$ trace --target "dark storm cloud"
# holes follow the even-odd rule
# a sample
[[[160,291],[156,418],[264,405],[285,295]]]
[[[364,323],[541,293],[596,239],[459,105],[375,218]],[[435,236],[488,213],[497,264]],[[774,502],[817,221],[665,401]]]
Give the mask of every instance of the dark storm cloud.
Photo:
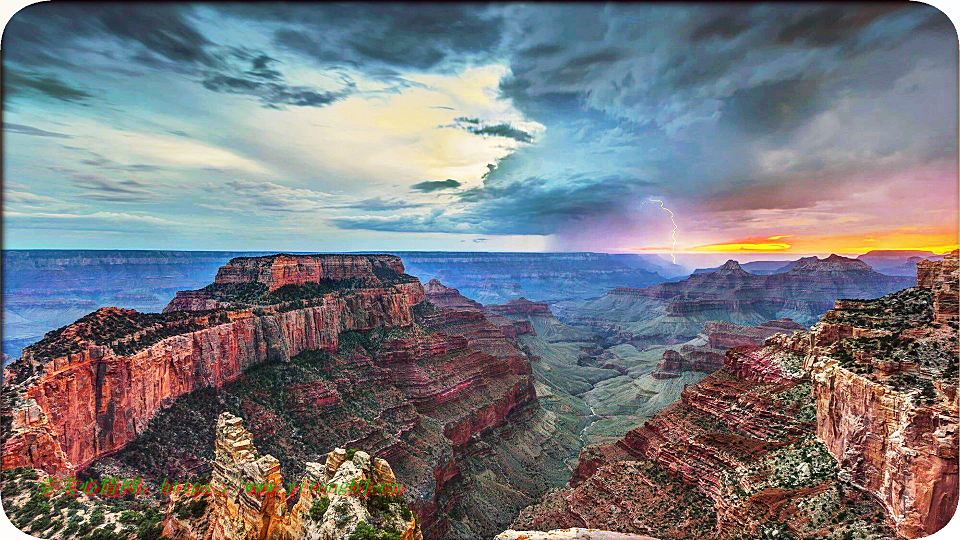
[[[456,127],[477,135],[502,137],[514,139],[519,142],[530,143],[534,141],[533,136],[529,133],[505,123],[486,125],[479,118],[463,117],[459,117],[454,120],[454,125],[445,127]]]
[[[424,192],[431,192],[443,190],[459,188],[461,186],[461,182],[453,179],[448,179],[441,181],[426,181],[415,184],[411,186],[411,189]]]
[[[887,4],[859,4],[854,10],[849,6],[831,6],[815,8],[809,11],[798,11],[785,17],[785,24],[781,24],[775,40],[781,44],[802,44],[814,47],[826,47],[841,44],[847,41],[859,31],[886,15],[905,8],[906,4],[891,3]]]
[[[321,92],[308,87],[291,86],[286,84],[275,82],[264,82],[260,80],[227,75],[222,73],[211,76],[203,81],[203,86],[208,89],[217,92],[246,95],[257,97],[265,106],[273,108],[281,108],[288,105],[297,106],[322,107],[344,98],[352,92],[352,86],[337,91]]]
[[[62,66],[62,61],[49,61],[68,57],[62,53],[70,50],[69,44],[76,38],[108,38],[137,43],[147,51],[171,62],[215,66],[218,60],[206,49],[211,44],[188,19],[193,7],[171,4],[144,4],[140,5],[102,4],[38,3],[18,12],[5,31],[4,48],[5,60],[39,65],[49,63]]]
[[[723,13],[716,17],[705,22],[694,29],[690,36],[693,41],[700,41],[715,38],[729,39],[735,37],[751,27],[750,23],[738,13]]]
[[[429,70],[451,63],[460,65],[468,55],[487,55],[499,44],[504,26],[503,16],[485,6],[466,4],[376,4],[317,5],[290,5],[276,6],[260,4],[229,5],[217,6],[223,13],[254,20],[284,23],[273,35],[277,44],[289,50],[295,51],[323,64],[338,63],[362,66],[373,62],[396,67]]]
[[[469,189],[459,195],[455,204],[461,204],[465,210],[448,215],[443,207],[426,214],[345,217],[332,220],[339,228],[402,232],[433,232],[499,234],[550,234],[578,224],[620,215],[633,208],[648,186],[646,182],[624,179],[616,176],[596,177],[578,176],[560,181],[538,177],[527,177],[518,181],[500,182],[488,176],[488,180],[483,187]]]
[[[740,129],[751,135],[771,135],[801,124],[818,110],[820,83],[818,79],[792,79],[761,84],[750,88],[739,89],[723,101],[722,120],[733,129]]]
[[[255,96],[267,107],[303,106],[320,107],[335,102],[353,90],[349,85],[335,91],[323,91],[310,87],[286,83],[275,59],[262,52],[253,52],[213,42],[199,30],[194,20],[192,6],[165,4],[83,6],[70,4],[38,4],[22,11],[14,18],[5,34],[5,60],[32,67],[63,68],[85,74],[89,66],[50,60],[60,58],[75,59],[78,52],[92,52],[115,61],[117,73],[136,74],[122,67],[122,62],[193,77],[206,88],[217,92]],[[3,85],[15,96],[25,87],[64,101],[77,101],[91,97],[87,92],[73,88],[52,75],[31,75],[18,74],[9,69]],[[128,49],[123,60],[105,44],[118,42]],[[101,40],[99,48],[85,40]]]
[[[4,90],[7,94],[15,96],[26,93],[37,94],[62,101],[71,102],[79,102],[94,97],[89,93],[76,88],[51,75],[34,75],[7,68],[4,72],[4,76],[2,82]]]
[[[506,123],[479,127],[466,127],[467,131],[479,135],[485,135],[509,138],[525,143],[529,143],[533,142],[533,136],[525,131],[515,128]]]
[[[11,123],[3,123],[3,129],[7,131],[28,135],[55,138],[72,138],[72,136],[55,132],[48,131],[31,126]]]

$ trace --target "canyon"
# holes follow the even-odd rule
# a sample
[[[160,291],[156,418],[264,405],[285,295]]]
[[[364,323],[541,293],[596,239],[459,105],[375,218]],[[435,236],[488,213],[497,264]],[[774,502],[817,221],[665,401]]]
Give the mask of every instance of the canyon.
[[[587,287],[552,302],[536,296],[548,281],[523,281],[513,297],[502,287],[542,257],[486,257],[463,261],[459,271],[510,263],[489,281],[498,290],[481,303],[435,277],[422,285],[399,257],[384,254],[239,256],[220,264],[211,283],[172,293],[160,314],[114,307],[97,309],[28,346],[3,375],[3,470],[104,477],[197,478],[242,473],[252,478],[318,478],[318,466],[345,448],[389,462],[424,538],[489,538],[513,524],[506,535],[539,537],[551,529],[574,538],[592,538],[591,527],[659,538],[763,536],[842,537],[862,522],[869,537],[916,537],[941,527],[956,505],[956,395],[957,257],[920,259],[915,280],[879,275],[861,261],[839,257],[801,259],[772,275],[752,275],[732,261],[717,270],[647,287],[609,287],[607,295],[591,301]],[[263,498],[236,504],[211,500],[204,514],[182,518],[187,501],[167,501],[163,526],[181,535],[196,528],[220,538],[296,535],[317,523],[287,521],[298,500],[287,497],[286,506]],[[614,260],[573,255],[578,264],[592,265],[600,279],[623,280],[627,274],[607,271]],[[224,461],[224,431],[255,450]],[[214,511],[242,529],[215,529]],[[436,253],[420,264],[439,265]]]
[[[679,402],[666,408],[615,443],[584,449],[568,488],[551,491],[540,503],[524,510],[512,526],[516,529],[550,529],[566,527],[593,527],[665,538],[797,537],[802,538],[844,538],[854,534],[867,538],[918,537],[936,532],[952,517],[957,505],[957,420],[958,280],[956,250],[940,261],[920,261],[917,271],[917,286],[872,300],[839,300],[811,330],[771,336],[763,344],[731,348],[725,355],[723,368],[684,390]]]

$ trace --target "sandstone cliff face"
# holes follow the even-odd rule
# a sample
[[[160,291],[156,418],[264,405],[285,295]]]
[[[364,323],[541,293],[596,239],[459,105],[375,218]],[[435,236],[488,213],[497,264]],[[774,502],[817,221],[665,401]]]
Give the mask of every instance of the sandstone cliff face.
[[[483,310],[483,305],[462,295],[458,289],[452,288],[446,286],[436,279],[431,279],[424,287],[424,291],[428,299],[435,305],[444,309],[469,310]]]
[[[889,538],[893,533],[883,525],[879,506],[840,477],[838,467],[825,446],[814,438],[815,409],[796,354],[781,352],[746,354],[763,349],[746,347],[728,352],[728,365],[685,390],[679,402],[663,410],[615,444],[584,449],[568,489],[551,492],[537,505],[524,510],[512,526],[517,529],[541,529],[576,526],[600,528],[664,538],[754,538],[763,537],[840,538],[855,532],[869,538]]]
[[[178,396],[209,386],[220,386],[239,377],[246,368],[264,361],[285,361],[305,350],[336,350],[341,332],[411,326],[413,319],[410,300],[423,297],[418,281],[404,291],[391,285],[384,288],[346,289],[303,301],[246,309],[146,314],[106,307],[46,336],[42,341],[25,349],[21,359],[10,367],[15,385],[8,390],[20,400],[9,402],[13,422],[4,442],[3,467],[29,466],[55,473],[73,473],[99,457],[119,450],[141,433],[155,412]],[[299,283],[319,272],[338,278],[353,277],[380,282],[374,271],[385,268],[393,277],[402,276],[403,265],[393,256],[296,257],[280,256],[233,259],[224,279],[267,279],[270,287]]]
[[[811,373],[817,409],[817,433],[855,483],[879,495],[900,534],[911,538],[933,533],[947,524],[957,508],[958,471],[957,342],[956,310],[958,273],[956,251],[937,262],[922,261],[918,266],[918,288],[873,301],[841,302],[808,335],[802,334],[784,344],[806,352],[805,365]]]
[[[255,264],[246,260],[227,276],[282,276],[276,295],[266,295],[267,283],[224,283],[193,292],[217,294],[214,309],[182,310],[191,307],[210,308],[209,296],[197,295],[198,304],[174,306],[162,315],[103,308],[52,334],[28,350],[11,374],[14,392],[4,392],[4,417],[12,423],[4,444],[3,467],[34,466],[65,475],[84,467],[92,471],[133,470],[157,484],[162,476],[182,478],[218,464],[218,456],[209,452],[218,436],[209,420],[224,411],[245,418],[255,439],[277,460],[255,457],[240,468],[245,476],[271,478],[280,472],[295,479],[311,473],[303,464],[317,461],[317,454],[344,442],[390,459],[409,494],[427,538],[445,538],[453,526],[449,514],[476,475],[490,474],[465,461],[490,450],[488,439],[508,446],[513,439],[550,440],[539,433],[508,433],[510,429],[541,430],[529,360],[508,338],[519,323],[503,317],[502,326],[492,323],[482,310],[437,309],[425,301],[422,286],[388,265],[369,276],[297,285],[301,271],[263,272],[264,257]],[[256,497],[221,505],[230,515],[230,527],[221,526],[218,539],[289,534],[287,525],[274,529],[292,509],[278,498]],[[489,502],[494,511],[479,524],[454,524],[500,530],[508,518],[500,515],[510,500]],[[538,460],[512,451],[508,463],[531,468],[523,475],[536,475]],[[179,535],[199,538],[195,524],[173,520],[169,530]],[[260,521],[237,517],[255,514],[267,517]],[[541,484],[524,480],[521,490]],[[286,296],[296,300],[265,303]]]
[[[499,327],[505,337],[513,339],[519,335],[530,334],[536,334],[531,321],[511,319],[506,315],[519,316],[530,314],[549,314],[549,309],[546,304],[534,303],[522,298],[503,306],[495,305],[484,306],[462,295],[457,289],[445,286],[438,279],[432,279],[424,288],[426,296],[433,304],[443,309],[455,311],[482,311],[487,321]]]

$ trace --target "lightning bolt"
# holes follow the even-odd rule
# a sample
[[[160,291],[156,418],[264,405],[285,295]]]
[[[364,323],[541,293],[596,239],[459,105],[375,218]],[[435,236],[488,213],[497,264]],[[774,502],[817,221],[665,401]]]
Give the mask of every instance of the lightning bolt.
[[[676,264],[675,254],[676,239],[676,235],[678,228],[675,218],[674,212],[664,206],[663,200],[647,198],[641,205],[641,209],[647,202],[659,203],[661,209],[669,213],[671,221],[673,225],[670,235],[672,243],[670,255],[673,263]]]

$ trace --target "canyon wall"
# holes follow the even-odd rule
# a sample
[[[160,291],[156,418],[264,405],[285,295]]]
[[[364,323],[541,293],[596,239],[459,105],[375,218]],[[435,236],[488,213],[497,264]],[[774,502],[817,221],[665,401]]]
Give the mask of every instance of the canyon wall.
[[[956,320],[958,291],[957,251],[938,261],[921,261],[918,265],[918,287],[911,297],[905,292],[884,300],[839,302],[808,335],[800,335],[784,344],[805,353],[805,365],[811,373],[817,412],[817,433],[850,476],[853,482],[879,495],[900,534],[912,538],[935,532],[948,522],[957,508],[958,474],[958,422],[956,356],[958,352]],[[884,342],[893,342],[892,354],[882,349]],[[896,354],[906,348],[911,354]]]
[[[15,413],[10,435],[4,444],[3,467],[30,466],[56,473],[75,472],[99,457],[120,449],[140,434],[153,414],[163,405],[184,394],[208,386],[218,386],[238,378],[249,366],[265,361],[285,361],[305,350],[316,349],[336,350],[340,332],[386,327],[408,326],[413,322],[407,295],[394,289],[367,289],[327,295],[310,307],[285,311],[286,305],[191,316],[196,330],[165,337],[130,354],[118,354],[115,349],[145,333],[164,333],[163,323],[124,334],[107,345],[75,338],[81,325],[116,319],[123,321],[137,312],[105,307],[91,315],[92,320],[76,323],[50,336],[50,340],[25,349],[22,359],[12,366],[15,378],[23,382],[10,390],[18,395],[16,410],[29,412]],[[60,346],[76,351],[62,356],[43,356]],[[60,450],[51,449],[51,440]]]

